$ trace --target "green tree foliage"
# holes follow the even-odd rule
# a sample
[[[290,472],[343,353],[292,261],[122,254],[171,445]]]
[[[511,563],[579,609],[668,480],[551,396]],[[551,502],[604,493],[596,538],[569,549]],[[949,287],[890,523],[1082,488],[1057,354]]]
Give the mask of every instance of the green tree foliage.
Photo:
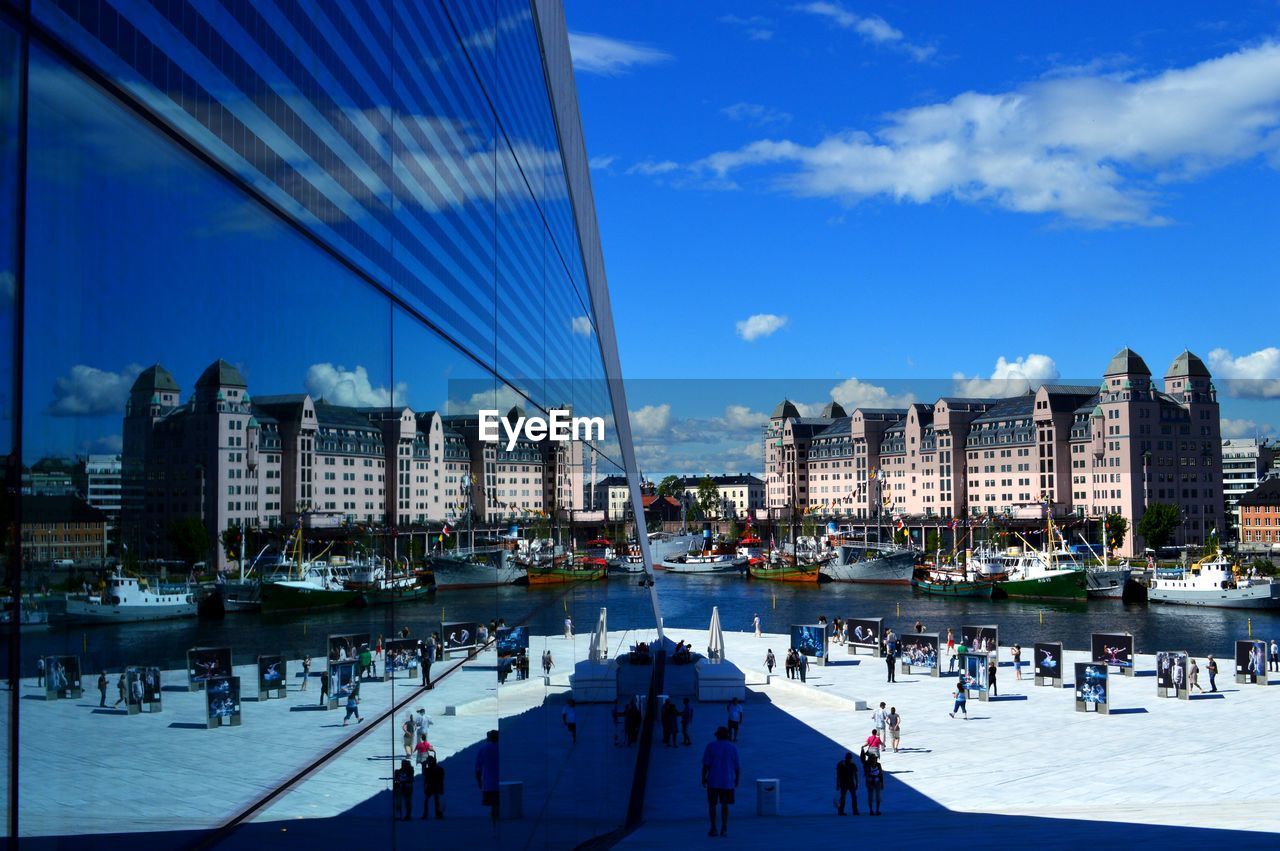
[[[211,543],[208,532],[200,518],[193,516],[187,516],[170,521],[167,528],[168,539],[175,549],[180,558],[189,563],[197,562],[206,559],[210,551]]]
[[[668,475],[661,480],[657,487],[656,493],[658,497],[664,497],[669,496],[678,497],[679,491],[681,490],[679,477],[674,475]]]
[[[717,516],[720,506],[720,497],[719,490],[715,483],[710,477],[704,476],[698,483],[696,494],[696,501],[702,516],[707,517]]]
[[[1175,531],[1182,523],[1181,511],[1177,506],[1164,503],[1152,503],[1145,511],[1137,526],[1137,532],[1144,540],[1147,547],[1157,550],[1167,545]]]
[[[1108,546],[1111,551],[1117,550],[1122,545],[1129,528],[1129,522],[1123,515],[1116,513],[1111,513],[1106,516],[1106,528],[1108,539]]]

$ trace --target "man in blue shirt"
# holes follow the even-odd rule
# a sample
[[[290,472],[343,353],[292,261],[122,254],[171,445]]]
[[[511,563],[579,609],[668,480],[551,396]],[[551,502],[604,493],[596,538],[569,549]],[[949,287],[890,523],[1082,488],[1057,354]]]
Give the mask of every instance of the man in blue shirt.
[[[737,747],[730,742],[728,729],[720,726],[715,733],[715,740],[707,745],[703,753],[701,778],[703,786],[707,789],[708,809],[710,821],[709,836],[717,836],[715,805],[719,804],[721,816],[718,836],[727,836],[728,807],[734,802],[734,791],[738,785],[740,777],[740,767]]]

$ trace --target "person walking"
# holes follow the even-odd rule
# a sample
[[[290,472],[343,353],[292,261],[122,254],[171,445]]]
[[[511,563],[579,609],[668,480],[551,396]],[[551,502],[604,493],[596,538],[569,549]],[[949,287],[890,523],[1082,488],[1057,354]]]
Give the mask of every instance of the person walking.
[[[360,678],[370,675],[377,675],[373,673],[373,655],[367,644],[362,646],[358,658],[360,669]]]
[[[881,702],[878,707],[873,713],[873,725],[877,733],[883,741],[886,737],[887,715],[886,702]]]
[[[840,816],[845,815],[845,802],[847,797],[851,799],[853,816],[859,815],[858,804],[858,764],[854,762],[854,754],[847,750],[844,759],[838,762],[836,768],[836,790],[838,794],[837,811]]]
[[[1204,690],[1198,683],[1199,669],[1195,659],[1190,659],[1189,683],[1188,690],[1199,689],[1202,694]]]
[[[756,638],[760,638],[760,613],[756,611],[756,616],[751,619],[751,626],[755,629],[756,633]]]
[[[628,746],[635,745],[638,740],[642,719],[642,713],[634,700],[629,700],[625,708],[623,716],[624,726],[624,732]]]
[[[865,783],[867,791],[869,815],[877,816],[881,814],[881,807],[884,776],[882,767],[877,756],[873,754],[868,754],[864,766]]]
[[[328,703],[330,684],[330,679],[328,671],[326,670],[321,672],[321,688],[319,705],[323,707]]]
[[[358,713],[359,698],[356,691],[353,687],[348,694],[345,706],[346,710],[342,726],[346,726],[350,718],[354,716],[359,724],[363,719]]]
[[[416,730],[412,713],[406,715],[401,727],[402,735],[402,745],[406,757],[411,755],[415,746]]]
[[[551,651],[548,649],[543,652],[541,662],[543,672],[545,676],[549,676],[554,666],[554,663]]]
[[[808,667],[808,659],[807,655],[800,653],[798,657],[798,671],[800,680],[802,683],[806,682],[807,671]]]
[[[886,633],[885,642],[885,655],[887,670],[887,682],[891,683],[896,682],[896,677],[895,666],[897,651],[897,640],[891,630]]]
[[[878,759],[881,755],[884,742],[877,730],[873,728],[865,741],[862,751],[864,757],[874,756]]]
[[[571,617],[566,617],[564,621],[564,638],[569,639],[573,639],[573,625]]]
[[[765,659],[765,663],[769,674],[771,675],[776,663],[776,659],[772,650],[768,649]]]
[[[312,664],[312,660],[309,654],[306,654],[302,662],[302,681],[300,691],[306,691],[311,670]]]
[[[948,627],[945,649],[948,660],[948,673],[953,673],[955,669],[956,659],[956,644],[954,638],[952,629]]]
[[[428,738],[429,727],[431,726],[432,722],[426,715],[424,707],[420,706],[415,709],[413,718],[415,727],[415,735],[420,738],[424,739]]]
[[[486,740],[477,751],[475,766],[475,776],[478,787],[482,793],[482,805],[490,807],[491,824],[494,836],[497,836],[497,824],[499,817],[499,730],[489,730],[486,735]]]
[[[886,718],[888,726],[890,741],[894,752],[898,753],[900,745],[901,719],[895,707],[891,707],[890,711]]]
[[[737,742],[740,728],[743,718],[743,707],[738,698],[734,696],[727,708],[727,714],[728,726],[727,731],[731,742]]]
[[[562,721],[571,736],[571,744],[576,744],[576,702],[570,697],[562,711]]]
[[[786,675],[788,679],[795,679],[795,667],[794,650],[788,650],[785,659],[785,665]]]
[[[429,689],[433,688],[430,678],[430,672],[432,664],[436,656],[436,643],[433,636],[429,634],[422,646],[420,664],[422,680],[422,685]]]
[[[127,703],[127,687],[124,673],[121,673],[117,682],[118,698],[111,708],[114,708],[122,703]]]
[[[46,664],[44,657],[38,657],[36,666],[37,672],[37,687],[43,688],[45,686]]]
[[[101,673],[97,681],[97,686],[100,692],[100,708],[105,708],[105,703],[108,687],[108,680],[104,669]]]
[[[693,708],[688,697],[683,698],[683,706],[680,719],[681,722],[682,744],[686,746],[691,746],[692,742],[689,734],[689,730],[693,719]]]
[[[1269,662],[1270,664],[1269,671],[1280,671],[1280,644],[1274,639],[1270,642],[1269,651]]]
[[[966,685],[963,678],[957,680],[955,691],[952,693],[955,701],[950,717],[954,718],[957,711],[961,712],[967,721],[967,709],[966,705],[967,701]]]
[[[1011,654],[1015,671],[1015,680],[1021,681],[1021,649],[1020,644],[1015,643],[1012,648]]]
[[[997,678],[998,666],[995,660],[991,659],[988,664],[988,687],[991,695],[994,696],[998,695],[997,684]]]
[[[1216,686],[1216,676],[1218,672],[1218,666],[1213,655],[1208,654],[1206,668],[1208,674],[1211,687],[1210,691],[1216,693],[1218,690]]]
[[[444,793],[444,769],[439,763],[435,754],[431,753],[427,758],[427,762],[423,767],[423,806],[422,819],[427,819],[430,805],[434,802],[434,811],[437,819],[444,818],[444,813],[442,797]]]
[[[709,836],[727,837],[727,824],[729,807],[734,801],[735,791],[740,781],[740,766],[738,750],[729,740],[730,732],[724,727],[718,727],[715,733],[715,740],[707,745],[702,758],[701,779],[702,786],[707,789],[708,812],[710,821]],[[720,810],[720,826],[717,833],[716,820],[717,804]]]
[[[393,819],[407,820],[411,819],[413,785],[415,781],[414,769],[408,759],[402,759],[400,765],[393,774]]]
[[[679,747],[677,736],[680,711],[669,697],[661,709],[661,720],[664,746],[674,748]]]

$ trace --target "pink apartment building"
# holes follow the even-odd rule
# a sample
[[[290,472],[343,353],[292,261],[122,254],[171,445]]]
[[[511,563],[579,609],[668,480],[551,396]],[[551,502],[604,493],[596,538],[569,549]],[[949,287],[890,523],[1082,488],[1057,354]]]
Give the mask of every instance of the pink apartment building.
[[[785,400],[774,411],[764,435],[766,506],[776,516],[786,516],[791,505],[829,517],[873,521],[877,513],[922,521],[988,516],[1034,519],[1043,517],[1046,502],[1056,515],[1100,516],[1114,511],[1131,520],[1123,551],[1131,555],[1143,547],[1133,530],[1148,504],[1159,501],[1180,506],[1184,520],[1176,535],[1177,543],[1198,544],[1214,531],[1223,532],[1222,469],[1218,402],[1205,363],[1188,351],[1176,357],[1160,388],[1140,356],[1125,348],[1109,362],[1100,385],[1045,385],[1017,396],[997,399],[949,397],[900,409],[856,409],[849,414],[834,402],[815,418],[801,418],[795,404]]]

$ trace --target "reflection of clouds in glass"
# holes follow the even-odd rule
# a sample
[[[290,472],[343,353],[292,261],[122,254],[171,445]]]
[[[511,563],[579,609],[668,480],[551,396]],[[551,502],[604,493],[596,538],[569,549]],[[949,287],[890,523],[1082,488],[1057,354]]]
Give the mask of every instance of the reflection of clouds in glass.
[[[330,363],[316,363],[308,369],[305,384],[307,390],[314,398],[322,399],[331,404],[356,407],[383,407],[407,403],[408,385],[399,381],[392,390],[384,386],[373,386],[365,367],[359,365],[349,370],[343,366]]]
[[[120,454],[123,449],[122,434],[110,434],[81,442],[80,448],[82,453]]]
[[[1236,356],[1228,349],[1218,348],[1209,351],[1208,365],[1218,384],[1224,387],[1228,394],[1233,397],[1263,399],[1280,398],[1280,347],[1267,347],[1248,354]]]
[[[8,270],[0,271],[0,304],[8,305],[12,303],[16,297],[16,277],[13,271]]]
[[[46,410],[47,414],[54,416],[91,416],[123,412],[131,386],[144,367],[132,363],[117,373],[82,364],[75,364],[67,375],[56,378],[53,389],[53,400]]]
[[[585,315],[580,315],[572,318],[571,323],[571,333],[582,336],[590,336],[593,330],[590,318]]]

